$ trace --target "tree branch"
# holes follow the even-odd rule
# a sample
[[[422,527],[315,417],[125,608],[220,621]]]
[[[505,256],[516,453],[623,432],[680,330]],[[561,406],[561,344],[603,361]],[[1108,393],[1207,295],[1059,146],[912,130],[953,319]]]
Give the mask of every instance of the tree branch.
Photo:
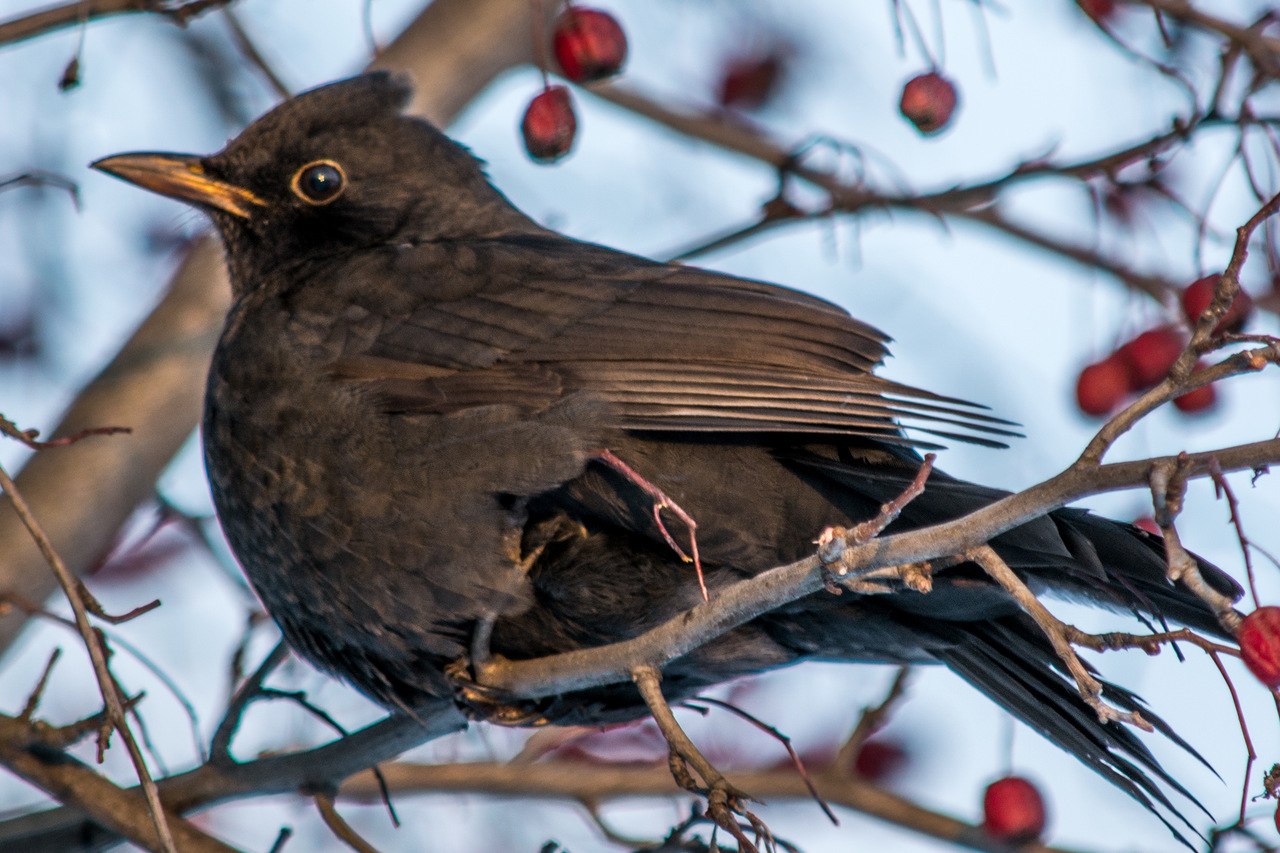
[[[33,38],[90,21],[121,14],[150,13],[162,15],[184,26],[188,20],[212,8],[229,4],[234,0],[190,0],[186,2],[171,2],[167,0],[77,0],[0,22],[0,47]]]
[[[522,765],[502,763],[470,763],[431,765],[396,762],[382,767],[393,793],[471,793],[539,799],[602,800],[618,798],[672,796],[681,794],[665,764],[649,766],[597,764],[554,760]],[[825,800],[886,822],[966,848],[983,851],[1002,850],[979,827],[926,808],[838,770],[834,766],[812,772],[815,787]],[[733,785],[772,802],[780,800],[812,800],[802,777],[789,770],[734,770],[728,774]],[[361,773],[348,779],[339,790],[339,796],[373,802],[380,796],[372,773]],[[1033,843],[1020,848],[1020,853],[1061,853],[1060,849]]]
[[[395,715],[323,746],[292,753],[276,754],[243,763],[206,763],[195,769],[158,782],[162,802],[172,814],[181,814],[238,798],[331,789],[351,774],[393,758],[416,745],[465,728],[466,721],[450,700],[414,709],[418,719]],[[122,833],[73,805],[64,806],[0,822],[0,849],[78,849],[106,843]],[[0,760],[9,765],[9,756],[23,751],[23,741],[4,737],[7,730],[0,726]],[[146,818],[145,807],[133,790],[122,792],[134,798],[118,804],[120,811],[131,810],[130,819]],[[58,761],[72,761],[59,753]]]
[[[496,660],[478,670],[479,683],[524,698],[536,698],[628,680],[631,668],[639,664],[663,665],[742,624],[785,603],[822,590],[825,570],[817,556],[767,571],[721,590],[711,602],[698,605],[665,624],[624,642],[525,661]],[[955,520],[925,528],[883,537],[850,548],[842,558],[851,578],[885,567],[919,562],[968,551],[1021,524],[1081,498],[1110,491],[1146,486],[1153,466],[1179,457],[1172,456],[1095,466],[1076,464],[1054,477]],[[1215,463],[1224,471],[1251,470],[1280,462],[1280,439],[1272,439],[1218,450],[1187,455],[1189,477],[1210,477]]]

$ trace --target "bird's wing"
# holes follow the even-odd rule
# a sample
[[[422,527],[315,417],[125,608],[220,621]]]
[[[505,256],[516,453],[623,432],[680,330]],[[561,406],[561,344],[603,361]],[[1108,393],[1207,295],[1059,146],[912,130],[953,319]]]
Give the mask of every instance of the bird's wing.
[[[343,359],[334,372],[351,379],[373,382],[389,411],[439,412],[499,402],[537,408],[579,390],[605,398],[619,428],[658,432],[758,432],[871,437],[890,442],[932,446],[903,436],[898,422],[927,434],[998,446],[1010,423],[983,413],[980,406],[895,383],[871,373],[886,355],[886,336],[836,306],[790,289],[693,268],[668,265],[552,235],[524,235],[452,246],[406,247],[397,265],[402,286],[420,299],[402,318],[387,324],[371,348]],[[459,275],[468,285],[439,285],[448,275]]]

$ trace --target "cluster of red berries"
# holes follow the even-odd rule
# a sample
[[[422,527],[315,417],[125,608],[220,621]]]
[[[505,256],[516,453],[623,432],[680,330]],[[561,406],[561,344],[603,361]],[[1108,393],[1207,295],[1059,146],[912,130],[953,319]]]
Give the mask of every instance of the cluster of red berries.
[[[590,84],[619,74],[629,50],[626,35],[617,19],[606,11],[570,3],[556,19],[552,32],[552,49],[561,74],[572,83]],[[548,83],[528,104],[520,126],[527,153],[538,162],[554,162],[569,153],[576,139],[577,124],[572,95],[566,86]],[[791,50],[778,43],[753,54],[747,54],[727,61],[716,95],[721,106],[733,109],[758,110],[775,92]],[[899,105],[902,114],[924,135],[936,134],[948,126],[959,101],[956,85],[935,70],[917,75],[904,84]]]
[[[570,4],[558,17],[553,28],[552,47],[561,72],[566,79],[580,85],[606,79],[619,73],[625,61],[628,47],[625,33],[617,20],[606,11]],[[577,125],[571,95],[567,87],[548,83],[527,107],[520,126],[526,149],[533,159],[544,162],[552,162],[566,155],[574,143]]]
[[[1120,346],[1106,358],[1082,369],[1077,380],[1076,398],[1079,409],[1087,415],[1102,417],[1113,412],[1132,395],[1147,390],[1162,381],[1183,350],[1187,340],[1186,334],[1179,326],[1163,325],[1144,332]],[[1220,276],[1210,274],[1188,285],[1181,294],[1182,308],[1188,322],[1194,325],[1210,304]],[[1215,330],[1215,334],[1238,331],[1252,313],[1252,302],[1247,293],[1241,291]],[[1181,411],[1188,413],[1202,412],[1211,409],[1216,402],[1216,391],[1212,385],[1206,385],[1175,398],[1174,405]]]

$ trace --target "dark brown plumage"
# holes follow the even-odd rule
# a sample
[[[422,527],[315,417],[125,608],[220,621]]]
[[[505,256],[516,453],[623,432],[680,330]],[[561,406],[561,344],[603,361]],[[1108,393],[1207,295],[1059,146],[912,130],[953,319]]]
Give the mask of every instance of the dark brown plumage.
[[[197,202],[212,214],[226,243],[236,298],[210,372],[204,434],[209,477],[223,527],[256,590],[295,650],[393,709],[453,690],[443,670],[467,655],[478,620],[495,617],[492,651],[519,659],[624,639],[661,623],[700,601],[696,578],[661,537],[649,497],[595,455],[607,448],[693,514],[710,592],[809,552],[819,529],[866,519],[910,480],[921,461],[914,450],[938,437],[997,444],[1010,426],[965,402],[898,385],[871,372],[885,355],[885,336],[830,303],[781,287],[648,260],[566,238],[529,221],[488,184],[473,157],[426,123],[400,115],[409,91],[401,81],[377,73],[321,88],[282,104],[213,156],[121,155],[96,165],[149,188]],[[731,677],[808,659],[941,662],[1147,805],[1169,802],[1151,775],[1178,789],[1138,739],[1118,724],[1102,725],[1075,693],[1046,641],[1006,594],[970,565],[938,574],[933,592],[810,597],[734,630],[668,666],[663,688],[678,696]],[[1159,539],[1078,510],[1061,510],[998,537],[992,544],[1035,588],[1216,631],[1213,617],[1186,589],[1166,582]],[[1002,494],[937,473],[892,529],[907,529],[959,516]],[[632,687],[619,685],[556,698],[543,711],[565,723],[624,719],[644,712]],[[1119,687],[1108,687],[1109,701],[1134,709],[1139,700]],[[1213,586],[1235,594],[1233,581],[1206,565]]]

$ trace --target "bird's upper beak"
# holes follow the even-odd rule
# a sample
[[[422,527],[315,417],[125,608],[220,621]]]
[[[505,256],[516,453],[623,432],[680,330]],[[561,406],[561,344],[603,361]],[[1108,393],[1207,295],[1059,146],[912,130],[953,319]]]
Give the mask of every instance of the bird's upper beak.
[[[91,164],[94,168],[163,195],[213,207],[242,218],[250,218],[253,208],[267,206],[265,202],[250,190],[209,176],[199,157],[164,153],[127,153],[103,158]]]

